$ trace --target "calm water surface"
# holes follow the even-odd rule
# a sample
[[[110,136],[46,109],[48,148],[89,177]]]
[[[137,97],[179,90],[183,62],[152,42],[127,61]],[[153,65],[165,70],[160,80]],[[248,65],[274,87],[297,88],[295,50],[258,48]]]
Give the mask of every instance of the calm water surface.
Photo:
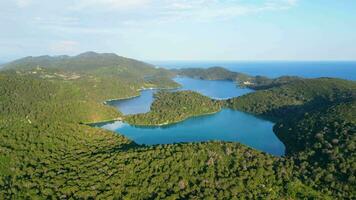
[[[139,144],[145,144],[149,145],[156,144],[169,144],[183,142],[196,142],[216,140],[223,141],[239,142],[264,152],[279,156],[284,154],[285,148],[283,144],[275,135],[272,130],[274,124],[273,123],[242,112],[225,109],[220,112],[212,115],[190,118],[182,122],[176,124],[160,127],[141,127],[143,126],[138,127],[127,124],[120,121],[103,125],[100,127],[120,133],[121,133]]]
[[[112,123],[97,124],[97,126],[120,133],[131,139],[137,143],[150,145],[157,144],[169,144],[181,142],[196,142],[216,140],[235,142],[239,142],[259,150],[275,155],[283,155],[285,148],[273,132],[273,123],[244,113],[227,109],[225,109],[220,112],[212,115],[191,118],[177,124],[160,127],[148,126],[133,126],[119,121]],[[199,80],[188,78],[180,77],[173,79],[183,87],[176,90],[192,90],[215,99],[224,99],[243,95],[252,92],[252,90],[239,88],[232,81],[215,81]],[[153,94],[158,90],[144,90],[139,97],[125,100],[121,100],[109,102],[109,104],[116,106],[121,111],[125,114],[141,113],[148,112],[153,101]]]
[[[200,80],[182,77],[180,77],[173,79],[177,82],[183,86],[175,91],[180,90],[192,90],[215,99],[224,99],[243,95],[252,92],[252,90],[244,88],[240,88],[236,86],[236,84],[230,81],[214,81]],[[119,100],[108,102],[108,104],[117,107],[122,113],[127,114],[132,114],[143,113],[148,112],[153,101],[153,94],[158,90],[141,90],[141,96],[135,98],[123,100]]]

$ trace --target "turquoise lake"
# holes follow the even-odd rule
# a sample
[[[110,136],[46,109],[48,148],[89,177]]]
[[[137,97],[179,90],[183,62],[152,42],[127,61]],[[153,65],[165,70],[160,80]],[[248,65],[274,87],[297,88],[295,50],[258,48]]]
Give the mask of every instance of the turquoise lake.
[[[277,138],[272,129],[274,124],[271,122],[242,112],[225,109],[215,114],[191,118],[179,123],[160,127],[150,126],[133,126],[119,121],[111,123],[96,124],[98,126],[122,134],[139,144],[153,145],[156,144],[170,144],[182,142],[224,141],[233,142],[238,142],[264,152],[279,156],[284,155],[285,148],[283,143]],[[243,95],[254,91],[248,89],[244,89],[237,87],[232,81],[213,81],[201,80],[179,77],[174,80],[182,85],[182,87],[171,91],[182,90],[192,90],[215,99],[224,99]],[[125,114],[141,113],[148,112],[153,101],[153,94],[158,90],[145,90],[141,92],[141,96],[135,98],[108,102],[108,104],[116,107]]]

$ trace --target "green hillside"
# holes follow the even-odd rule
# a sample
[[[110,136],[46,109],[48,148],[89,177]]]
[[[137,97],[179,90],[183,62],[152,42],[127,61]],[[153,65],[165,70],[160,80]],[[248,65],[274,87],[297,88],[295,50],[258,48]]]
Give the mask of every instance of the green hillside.
[[[296,169],[293,173],[305,183],[326,194],[334,196],[341,199],[346,198],[352,199],[356,197],[355,177],[356,171],[354,165],[356,161],[355,147],[356,139],[355,135],[356,131],[356,83],[353,81],[348,81],[337,79],[320,78],[308,80],[299,81],[268,90],[260,91],[227,101],[227,106],[239,110],[270,118],[278,122],[274,127],[274,131],[276,134],[286,146],[287,157],[295,163]]]
[[[81,94],[89,98],[99,101],[104,101],[110,99],[122,98],[139,95],[139,90],[146,88],[176,88],[180,85],[171,80],[173,73],[167,70],[160,68],[156,68],[153,66],[137,60],[121,57],[114,54],[105,53],[101,54],[93,52],[87,52],[76,56],[60,56],[54,57],[48,56],[32,57],[28,57],[5,64],[3,70],[12,71],[17,74],[41,79],[45,79],[54,82],[63,82],[74,86],[80,88]]]
[[[306,110],[317,109],[324,106],[328,106],[329,103],[343,99],[350,99],[356,90],[356,85],[354,81],[348,81],[339,79],[325,78],[319,78],[317,79],[308,79],[295,81],[289,84],[267,90],[263,90],[240,97],[231,99],[227,101],[229,107],[251,113],[268,117],[277,118],[282,118],[293,113],[293,115],[297,115],[299,110],[303,114]]]

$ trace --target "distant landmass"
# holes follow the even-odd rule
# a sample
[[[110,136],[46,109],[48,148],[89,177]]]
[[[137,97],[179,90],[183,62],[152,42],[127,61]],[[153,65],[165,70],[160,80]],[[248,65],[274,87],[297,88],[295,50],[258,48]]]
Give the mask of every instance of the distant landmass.
[[[132,59],[119,56],[113,53],[102,53],[90,52],[86,52],[75,56],[69,56],[65,55],[57,56],[49,56],[47,55],[36,57],[29,56],[6,64],[4,66],[5,69],[32,69],[38,67],[57,68],[80,71],[83,70],[93,70],[98,68],[98,67],[102,68],[118,66],[129,66],[133,68],[150,68],[154,66],[143,62]]]

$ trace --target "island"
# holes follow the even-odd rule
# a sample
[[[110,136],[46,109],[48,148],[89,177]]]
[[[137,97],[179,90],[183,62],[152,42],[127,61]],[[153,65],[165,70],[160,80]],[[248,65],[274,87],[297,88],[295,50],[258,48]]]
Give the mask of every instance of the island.
[[[129,115],[124,117],[124,121],[129,123],[133,125],[143,125],[145,126],[150,125],[159,126],[166,125],[179,122],[188,118],[196,116],[211,114],[218,112],[221,108],[221,103],[217,100],[213,100],[196,92],[190,91],[182,91],[176,92],[160,91],[154,95],[154,101],[151,106],[150,112],[141,114]]]

